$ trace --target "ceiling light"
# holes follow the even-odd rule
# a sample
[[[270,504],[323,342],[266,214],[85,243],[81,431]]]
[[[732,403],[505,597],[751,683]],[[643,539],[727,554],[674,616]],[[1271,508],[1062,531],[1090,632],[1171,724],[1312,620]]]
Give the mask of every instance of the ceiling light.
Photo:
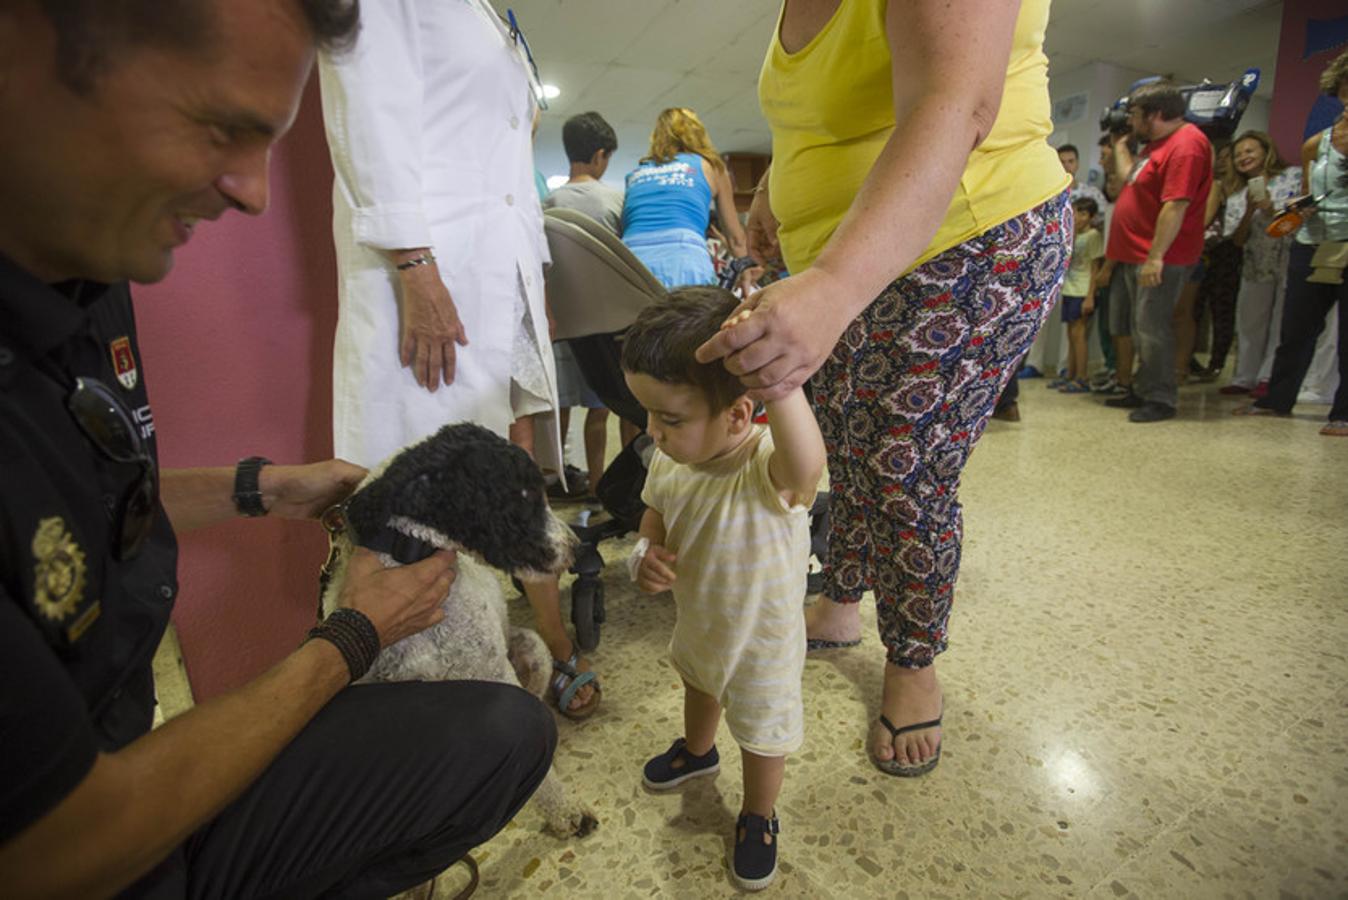
[[[555,85],[546,83],[542,85],[542,94],[545,99],[553,99],[559,96],[561,92],[559,87]]]

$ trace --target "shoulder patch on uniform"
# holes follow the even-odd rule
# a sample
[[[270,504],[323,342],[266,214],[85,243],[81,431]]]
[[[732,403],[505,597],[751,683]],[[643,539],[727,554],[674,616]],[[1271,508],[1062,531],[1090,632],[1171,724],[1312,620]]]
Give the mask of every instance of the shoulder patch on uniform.
[[[34,579],[34,603],[40,615],[54,622],[60,622],[73,614],[79,605],[84,593],[86,581],[86,561],[84,551],[79,547],[61,516],[52,516],[41,520],[32,540],[31,548],[36,561]]]
[[[109,349],[114,370],[119,382],[123,388],[129,391],[136,387],[138,380],[138,371],[135,358],[132,351],[129,337],[124,335],[112,340],[109,345]]]

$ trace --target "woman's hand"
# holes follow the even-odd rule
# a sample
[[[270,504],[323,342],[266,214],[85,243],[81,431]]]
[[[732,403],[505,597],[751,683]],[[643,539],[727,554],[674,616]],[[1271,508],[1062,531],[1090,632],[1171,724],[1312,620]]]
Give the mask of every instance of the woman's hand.
[[[329,508],[345,499],[365,477],[366,469],[339,459],[324,462],[293,466],[281,465],[264,465],[259,472],[259,490],[263,496],[263,504],[269,515],[287,518],[316,518]]]
[[[834,283],[830,275],[817,268],[813,268],[770,285],[746,299],[731,317],[733,321],[697,349],[696,358],[705,364],[723,358],[726,369],[740,378],[755,400],[774,401],[796,389],[825,362],[853,317],[841,298],[847,294]]]
[[[467,346],[469,340],[450,293],[443,283],[435,262],[398,271],[398,290],[401,307],[399,349],[401,365],[411,368],[418,385],[433,393],[442,382],[447,386],[453,384],[456,367],[456,346]]]
[[[767,190],[762,184],[755,192],[747,216],[748,254],[761,264],[780,258],[780,247],[777,236],[779,223],[771,211]]]

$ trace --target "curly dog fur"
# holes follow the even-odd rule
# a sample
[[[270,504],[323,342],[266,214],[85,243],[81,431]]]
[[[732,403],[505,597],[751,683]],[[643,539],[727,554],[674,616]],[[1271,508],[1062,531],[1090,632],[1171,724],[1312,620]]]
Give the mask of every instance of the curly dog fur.
[[[575,540],[570,529],[549,511],[541,472],[524,451],[484,428],[469,424],[448,425],[419,443],[400,451],[369,474],[346,504],[347,531],[338,538],[343,561],[322,596],[325,614],[337,606],[352,544],[377,548],[385,567],[415,561],[395,558],[400,542],[458,551],[458,574],[443,604],[444,620],[383,650],[363,681],[482,680],[520,685],[541,698],[551,675],[551,657],[538,633],[509,625],[504,593],[487,565],[526,580],[562,572],[569,565]],[[592,811],[568,798],[553,769],[534,795],[550,831],[559,836],[584,836],[598,824]]]

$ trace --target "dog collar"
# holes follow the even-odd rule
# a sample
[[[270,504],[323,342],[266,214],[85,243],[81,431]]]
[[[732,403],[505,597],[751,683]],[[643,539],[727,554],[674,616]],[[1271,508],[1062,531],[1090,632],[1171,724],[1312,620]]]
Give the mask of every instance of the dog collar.
[[[368,539],[353,535],[359,545],[375,552],[386,554],[403,566],[421,561],[433,555],[438,548],[433,544],[400,531],[386,524],[374,535]]]
[[[374,552],[386,554],[400,564],[405,565],[412,564],[426,559],[439,549],[436,545],[401,531],[387,523],[371,536],[364,536],[357,533],[351,526],[347,511],[349,501],[345,501],[326,510],[320,520],[329,534],[332,547],[328,564],[324,568],[324,574],[330,575],[329,569],[336,567],[331,555],[336,553],[335,538],[343,532],[348,532],[353,543]]]
[[[352,542],[375,552],[386,554],[399,563],[405,565],[421,561],[432,555],[438,548],[433,544],[400,531],[387,524],[369,539],[362,539],[350,526],[348,515],[348,500],[327,509],[319,518],[329,537],[329,554],[320,570],[318,620],[323,620],[322,599],[341,561],[342,553],[339,539],[342,534],[349,533]]]

